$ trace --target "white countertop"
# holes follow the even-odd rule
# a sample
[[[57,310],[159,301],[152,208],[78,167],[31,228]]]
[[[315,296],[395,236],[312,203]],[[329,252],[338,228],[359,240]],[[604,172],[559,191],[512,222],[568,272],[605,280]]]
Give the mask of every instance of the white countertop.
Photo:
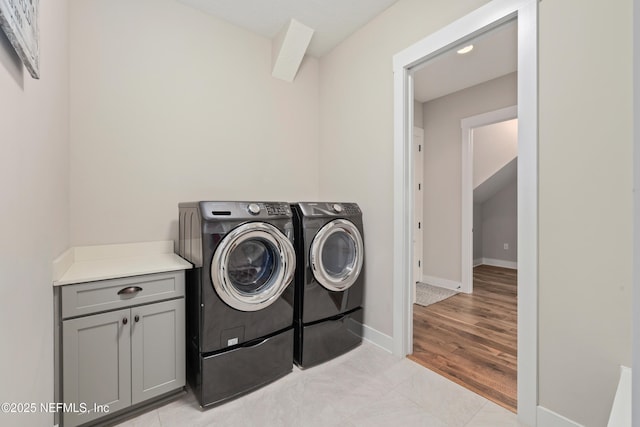
[[[190,269],[192,265],[188,262],[173,252],[173,241],[168,241],[75,247],[69,249],[53,262],[53,286],[57,286],[132,276]]]

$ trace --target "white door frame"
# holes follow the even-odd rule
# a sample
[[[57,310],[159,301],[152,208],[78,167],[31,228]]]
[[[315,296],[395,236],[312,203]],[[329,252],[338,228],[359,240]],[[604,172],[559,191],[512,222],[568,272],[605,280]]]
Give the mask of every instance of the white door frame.
[[[398,53],[393,57],[394,87],[394,252],[393,268],[394,310],[393,345],[394,353],[403,356],[412,353],[412,311],[411,296],[412,270],[413,166],[412,137],[413,125],[413,92],[412,69],[426,61],[478,35],[514,18],[518,18],[518,205],[518,265],[519,269],[518,292],[518,419],[527,425],[535,426],[538,389],[537,343],[538,277],[537,263],[538,255],[538,220],[537,95],[538,91],[537,76],[537,34],[538,0],[493,0],[480,8]]]
[[[513,106],[470,117],[461,120],[462,136],[462,195],[461,206],[462,210],[461,219],[461,291],[468,293],[473,292],[473,266],[474,262],[473,255],[473,145],[473,129],[479,127],[493,124],[517,118],[517,106]]]

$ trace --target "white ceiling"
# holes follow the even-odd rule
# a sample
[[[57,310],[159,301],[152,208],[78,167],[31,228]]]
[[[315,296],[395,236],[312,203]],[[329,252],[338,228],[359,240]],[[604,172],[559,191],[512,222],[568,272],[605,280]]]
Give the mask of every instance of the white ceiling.
[[[426,102],[440,97],[487,81],[508,74],[517,70],[517,22],[514,20],[480,36],[469,42],[448,51],[422,65],[414,74],[414,97],[419,102]],[[456,50],[468,44],[473,44],[474,48],[471,52],[463,55],[456,54]]]
[[[310,56],[320,57],[327,53],[346,38],[398,0],[177,0],[183,3],[189,5],[236,25],[268,38],[274,38],[292,18],[315,30],[307,51]]]

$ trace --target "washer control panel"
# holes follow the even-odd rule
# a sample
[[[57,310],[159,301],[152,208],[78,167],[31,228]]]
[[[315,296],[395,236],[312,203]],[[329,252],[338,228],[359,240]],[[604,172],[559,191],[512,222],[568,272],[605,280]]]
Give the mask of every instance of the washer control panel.
[[[268,215],[291,215],[291,211],[289,203],[265,203],[264,205]]]
[[[198,206],[203,220],[222,219],[228,220],[231,219],[245,219],[249,220],[260,219],[271,217],[275,218],[288,217],[292,217],[292,212],[289,203],[285,202],[264,202],[242,201],[231,201],[227,202],[221,201],[205,201],[199,202],[183,203],[179,205],[184,208],[191,206]]]

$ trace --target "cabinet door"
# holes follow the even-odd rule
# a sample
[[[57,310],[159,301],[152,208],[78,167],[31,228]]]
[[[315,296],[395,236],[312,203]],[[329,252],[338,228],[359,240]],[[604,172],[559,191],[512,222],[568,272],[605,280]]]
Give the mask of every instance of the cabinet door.
[[[65,427],[70,427],[104,416],[105,412],[94,409],[108,406],[109,414],[131,405],[130,360],[130,309],[125,309],[111,312],[63,321],[63,334],[62,338],[63,352],[63,400],[65,404],[75,405],[75,410],[67,410],[62,414]],[[82,413],[83,404],[88,412]]]
[[[170,391],[175,390],[185,385],[185,320],[184,298],[132,308],[131,313],[133,321],[131,334],[132,386],[132,403],[135,404]]]

